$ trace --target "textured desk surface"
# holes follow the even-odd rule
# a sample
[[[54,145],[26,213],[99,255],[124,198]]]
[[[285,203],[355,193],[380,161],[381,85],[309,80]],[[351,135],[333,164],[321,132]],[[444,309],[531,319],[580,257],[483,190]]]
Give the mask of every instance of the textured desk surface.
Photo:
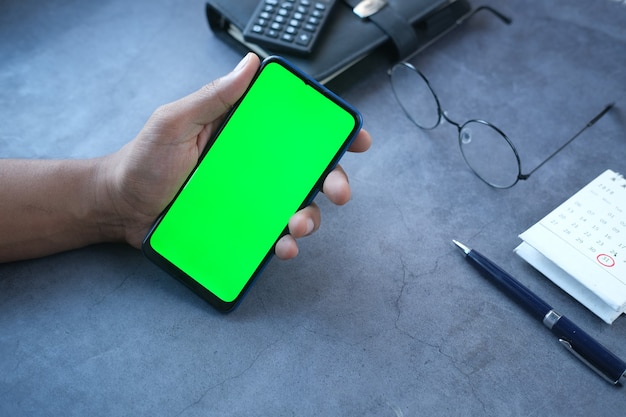
[[[618,107],[528,180],[507,191],[492,190],[476,179],[465,166],[456,143],[456,130],[448,124],[428,133],[417,130],[400,112],[389,88],[385,59],[369,60],[333,87],[360,109],[376,143],[366,155],[348,155],[342,162],[352,178],[353,200],[339,209],[320,197],[324,221],[320,232],[301,241],[301,256],[290,262],[273,261],[235,314],[222,316],[131,248],[121,245],[101,245],[32,261],[0,265],[0,415],[126,416],[289,415],[393,416],[486,415],[594,416],[623,414],[626,407],[626,389],[611,387],[565,351],[549,333],[472,269],[450,242],[453,238],[466,242],[493,259],[619,355],[626,359],[626,317],[609,327],[513,254],[519,234],[607,168],[626,172],[626,5],[622,0],[541,1],[500,1],[497,7],[515,20],[509,27],[484,14],[411,61],[429,76],[446,110],[457,119],[483,118],[498,124],[516,142],[526,171],[581,127],[608,102],[615,101]],[[103,1],[52,0],[48,2],[3,0],[0,4],[0,156],[35,158],[90,157],[112,152],[131,140],[157,105],[179,98],[231,69],[242,56],[214,37],[205,24],[202,0]]]

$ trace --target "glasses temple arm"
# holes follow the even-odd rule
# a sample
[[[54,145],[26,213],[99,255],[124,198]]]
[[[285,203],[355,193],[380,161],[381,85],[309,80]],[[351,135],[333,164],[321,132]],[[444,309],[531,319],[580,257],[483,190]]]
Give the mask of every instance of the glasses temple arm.
[[[457,21],[457,25],[461,23],[465,20],[471,17],[478,12],[482,10],[485,10],[492,13],[493,14],[501,20],[508,25],[512,23],[512,19],[509,17],[499,12],[493,8],[489,6],[479,6],[474,10],[470,12],[467,16]]]
[[[433,38],[429,41],[425,43],[419,48],[414,52],[404,59],[408,60],[414,57],[430,46],[437,41],[463,24],[467,20],[472,17],[478,12],[484,10],[490,12],[495,16],[508,25],[512,23],[512,19],[499,12],[493,8],[489,6],[480,6],[472,10],[471,10],[463,16],[456,20],[456,22],[438,35]]]
[[[586,130],[592,126],[599,120],[609,111],[614,107],[614,103],[609,104],[599,113],[592,119],[580,130],[571,138],[567,141],[549,156],[537,166],[532,170],[526,174],[522,174],[519,179],[525,180],[532,174],[540,168],[547,162],[560,152]]]

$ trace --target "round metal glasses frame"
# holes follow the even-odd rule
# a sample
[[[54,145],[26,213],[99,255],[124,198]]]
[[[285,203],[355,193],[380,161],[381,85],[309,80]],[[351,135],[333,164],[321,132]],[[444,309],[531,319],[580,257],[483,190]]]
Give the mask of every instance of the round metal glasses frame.
[[[504,132],[494,125],[484,120],[474,119],[461,123],[452,120],[442,108],[439,99],[425,75],[411,64],[407,62],[399,62],[388,71],[394,96],[405,114],[415,125],[425,130],[435,129],[444,120],[456,127],[458,131],[458,139],[461,152],[466,163],[475,175],[488,185],[496,188],[507,189],[512,187],[521,180],[525,180],[568,145],[584,131],[593,125],[613,107],[612,103],[608,105],[571,138],[562,145],[533,169],[526,173],[522,172],[521,161],[518,151],[513,143]],[[517,167],[516,172],[511,171],[510,179],[502,181],[493,173],[496,169],[485,164],[478,166],[471,153],[489,152],[489,148],[478,151],[470,151],[469,144],[475,140],[474,129],[481,131],[486,135],[501,141],[498,146],[504,146],[503,152],[508,154],[509,163],[514,160]],[[415,79],[413,86],[417,91],[425,86],[428,94],[433,97],[426,97],[435,103],[437,115],[435,119],[430,119],[428,123],[423,123],[414,116],[414,109],[405,97],[409,97],[406,83],[400,88],[398,78],[401,71]],[[458,21],[456,27],[480,10],[488,10],[507,24],[511,22],[509,18],[488,7],[481,7],[468,14],[465,18]]]

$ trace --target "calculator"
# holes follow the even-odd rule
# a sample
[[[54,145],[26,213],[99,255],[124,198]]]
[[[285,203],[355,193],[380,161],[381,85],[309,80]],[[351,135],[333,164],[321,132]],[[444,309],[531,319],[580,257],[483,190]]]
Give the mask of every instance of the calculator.
[[[244,40],[272,50],[300,55],[306,55],[312,52],[316,42],[327,21],[331,11],[337,0],[261,0],[243,32]]]

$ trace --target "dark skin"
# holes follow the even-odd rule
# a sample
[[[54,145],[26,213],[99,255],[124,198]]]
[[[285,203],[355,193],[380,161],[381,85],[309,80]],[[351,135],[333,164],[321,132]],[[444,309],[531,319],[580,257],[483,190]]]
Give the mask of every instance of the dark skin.
[[[153,222],[173,197],[197,162],[210,137],[232,105],[240,98],[252,79],[260,64],[257,55],[248,54],[231,73],[206,85],[199,90],[181,99],[158,108],[135,138],[115,153],[98,158],[82,160],[0,160],[0,262],[6,262],[34,258],[104,242],[125,242],[138,249]],[[299,253],[296,239],[309,235],[319,228],[321,219],[319,207],[314,202],[292,216],[289,222],[289,233],[280,239],[275,250],[277,257],[290,260]],[[347,175],[338,165],[324,180],[323,192],[334,204],[343,205],[351,198]],[[371,137],[365,130],[361,130],[349,150],[353,152],[364,152],[371,146]]]

